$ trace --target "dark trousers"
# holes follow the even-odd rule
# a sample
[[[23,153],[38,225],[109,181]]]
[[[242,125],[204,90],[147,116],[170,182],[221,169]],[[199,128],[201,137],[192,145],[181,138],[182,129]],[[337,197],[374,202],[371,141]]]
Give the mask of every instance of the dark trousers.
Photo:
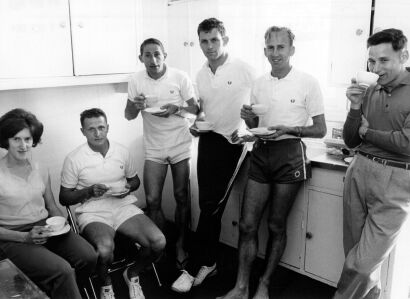
[[[3,250],[6,256],[51,298],[81,298],[76,280],[85,282],[94,270],[97,260],[97,255],[92,246],[83,238],[71,231],[66,234],[49,238],[45,244],[41,245],[4,241],[0,242],[0,249]]]
[[[189,272],[194,276],[201,265],[211,266],[216,262],[217,256],[217,250],[221,228],[221,219],[225,208],[226,202],[221,206],[216,214],[214,214],[219,201],[223,198],[229,182],[234,172],[243,149],[243,145],[237,145],[229,143],[222,135],[212,132],[200,135],[198,146],[197,176],[198,178],[199,198],[200,216],[198,226],[196,232],[196,240],[194,248],[195,252],[194,263]]]

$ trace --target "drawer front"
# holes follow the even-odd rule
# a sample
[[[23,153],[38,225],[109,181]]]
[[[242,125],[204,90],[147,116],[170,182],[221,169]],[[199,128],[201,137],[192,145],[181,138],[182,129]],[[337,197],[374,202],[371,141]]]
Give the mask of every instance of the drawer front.
[[[312,186],[336,191],[338,193],[343,193],[344,180],[345,172],[335,170],[331,170],[320,168],[315,168],[315,166],[312,170],[312,178],[308,180],[308,186]]]

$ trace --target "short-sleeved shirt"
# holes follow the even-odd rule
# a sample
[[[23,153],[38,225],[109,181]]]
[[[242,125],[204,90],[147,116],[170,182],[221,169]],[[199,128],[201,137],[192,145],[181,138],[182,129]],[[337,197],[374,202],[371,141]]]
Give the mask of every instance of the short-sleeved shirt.
[[[48,216],[48,212],[45,207],[44,196],[48,179],[48,170],[43,168],[37,163],[31,163],[32,170],[27,179],[24,179],[13,174],[8,170],[7,163],[7,158],[3,157],[0,161],[0,226],[10,229],[23,225],[37,222],[47,217]]]
[[[133,161],[127,148],[115,142],[110,141],[109,149],[105,157],[99,153],[92,150],[87,143],[80,146],[70,153],[65,159],[62,171],[61,181],[61,185],[66,188],[72,189],[74,188],[80,190],[95,184],[116,185],[120,183],[126,184],[126,179],[134,177],[137,173],[136,165]],[[77,207],[76,212],[91,212],[94,206],[99,204],[99,201],[104,200],[106,194],[99,198],[93,198],[96,200],[89,200]],[[132,195],[117,200],[123,205],[127,203],[132,203],[136,201],[136,197]]]
[[[318,81],[312,76],[303,72],[299,71],[292,67],[289,73],[283,78],[279,79],[273,76],[269,73],[257,79],[253,85],[251,99],[251,104],[264,104],[268,106],[268,110],[266,114],[259,116],[259,127],[266,127],[278,125],[291,126],[306,126],[311,118],[324,113],[323,96]],[[295,138],[295,136],[286,134],[277,139],[291,138]]]
[[[190,99],[195,97],[195,91],[189,76],[184,72],[167,66],[166,71],[162,77],[158,79],[154,79],[150,77],[145,70],[132,74],[128,84],[128,98],[132,99],[141,94],[148,95],[152,95],[159,99],[159,103],[155,104],[159,107],[168,104],[173,104],[181,106]],[[161,149],[166,148],[180,144],[189,143],[193,141],[189,130],[190,123],[186,118],[174,115],[171,115],[167,118],[155,116],[142,110],[143,124],[143,136],[146,149]]]
[[[256,78],[255,72],[253,68],[244,62],[238,59],[233,59],[228,56],[224,64],[218,67],[214,75],[207,62],[198,73],[196,79],[198,94],[203,104],[203,110],[205,114],[205,119],[213,124],[213,131],[226,137],[230,141],[229,136],[236,130],[244,126],[244,122],[240,117],[240,110],[244,104],[249,104],[251,88],[253,82]]]

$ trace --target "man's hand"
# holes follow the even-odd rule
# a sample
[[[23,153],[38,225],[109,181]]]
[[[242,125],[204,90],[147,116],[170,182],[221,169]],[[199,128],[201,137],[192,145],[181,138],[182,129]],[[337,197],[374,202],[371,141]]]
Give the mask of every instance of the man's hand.
[[[146,107],[146,102],[145,95],[141,94],[142,95],[138,95],[138,96],[131,100],[134,104],[135,108],[139,110],[144,110]]]
[[[38,245],[46,243],[49,236],[49,235],[52,231],[51,229],[45,226],[34,226],[27,234],[24,241],[25,243],[36,244]]]
[[[362,115],[361,125],[358,132],[361,139],[364,139],[366,133],[369,126],[369,124],[366,118]]]
[[[89,190],[91,197],[100,197],[106,193],[109,189],[106,185],[102,184],[95,184],[87,188],[91,188]]]
[[[252,135],[243,135],[239,137],[238,132],[238,130],[236,130],[231,134],[230,139],[231,137],[231,142],[235,144],[240,144],[248,142],[252,142],[256,140],[257,138],[256,136]]]
[[[246,121],[247,120],[251,120],[258,117],[252,110],[252,107],[249,105],[243,105],[240,112],[240,117]]]
[[[276,125],[278,126],[271,126],[266,129],[270,130],[275,132],[269,135],[263,136],[263,139],[269,140],[278,138],[279,137],[292,131],[291,130],[291,129],[292,128],[281,125]],[[273,131],[275,130],[277,131]]]
[[[367,88],[362,86],[359,86],[359,84],[357,84],[356,79],[352,78],[351,81],[351,85],[347,88],[346,93],[347,98],[350,100],[352,109],[359,109],[361,105]]]
[[[179,111],[179,107],[177,105],[171,104],[166,104],[166,105],[159,107],[162,109],[166,109],[165,111],[157,113],[153,113],[153,115],[160,117],[163,117],[168,118],[170,115],[174,114]]]

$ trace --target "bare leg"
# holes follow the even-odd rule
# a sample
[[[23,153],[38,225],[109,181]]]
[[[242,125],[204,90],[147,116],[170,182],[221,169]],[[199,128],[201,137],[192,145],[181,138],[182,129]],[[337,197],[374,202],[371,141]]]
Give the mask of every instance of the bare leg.
[[[167,173],[168,165],[157,163],[152,161],[146,160],[144,166],[144,173],[143,178],[146,197],[147,207],[147,214],[156,225],[163,231],[165,226],[165,218],[161,207],[162,195],[163,188],[165,179]]]
[[[101,280],[104,286],[113,285],[110,277],[108,274],[108,269],[113,261],[114,241],[115,231],[109,226],[103,223],[98,222],[94,222],[89,224],[84,228],[83,232],[83,236],[93,245],[96,250],[98,254],[98,261],[96,269],[99,277]]]
[[[303,182],[299,182],[291,184],[272,184],[272,198],[268,222],[269,232],[269,236],[267,252],[266,254],[267,260],[265,271],[259,282],[257,290],[253,298],[256,299],[269,299],[269,289],[268,291],[271,276],[278,264],[283,254],[286,244],[286,231],[287,217],[294,202],[298,191]]]
[[[138,252],[134,266],[130,267],[128,274],[129,278],[138,276],[139,272],[156,260],[160,256],[164,249],[166,244],[165,236],[153,222],[153,221],[143,214],[139,214],[132,217],[127,220],[119,226],[118,231],[128,237],[134,242],[138,243],[141,247]]]
[[[190,170],[190,162],[189,158],[179,162],[171,165],[171,169],[173,178],[174,196],[176,201],[175,218],[175,222],[178,234],[176,244],[176,259],[179,261],[183,261],[187,258],[187,254],[184,249],[186,234],[188,228],[190,217],[190,195],[188,194],[189,190],[188,186],[189,182]]]
[[[239,261],[237,278],[236,283],[234,288],[224,296],[219,298],[228,299],[248,299],[249,293],[249,279],[252,265],[257,255],[258,245],[257,234],[260,221],[270,193],[270,184],[261,184],[249,178],[247,185],[242,210],[240,225],[239,256]]]

